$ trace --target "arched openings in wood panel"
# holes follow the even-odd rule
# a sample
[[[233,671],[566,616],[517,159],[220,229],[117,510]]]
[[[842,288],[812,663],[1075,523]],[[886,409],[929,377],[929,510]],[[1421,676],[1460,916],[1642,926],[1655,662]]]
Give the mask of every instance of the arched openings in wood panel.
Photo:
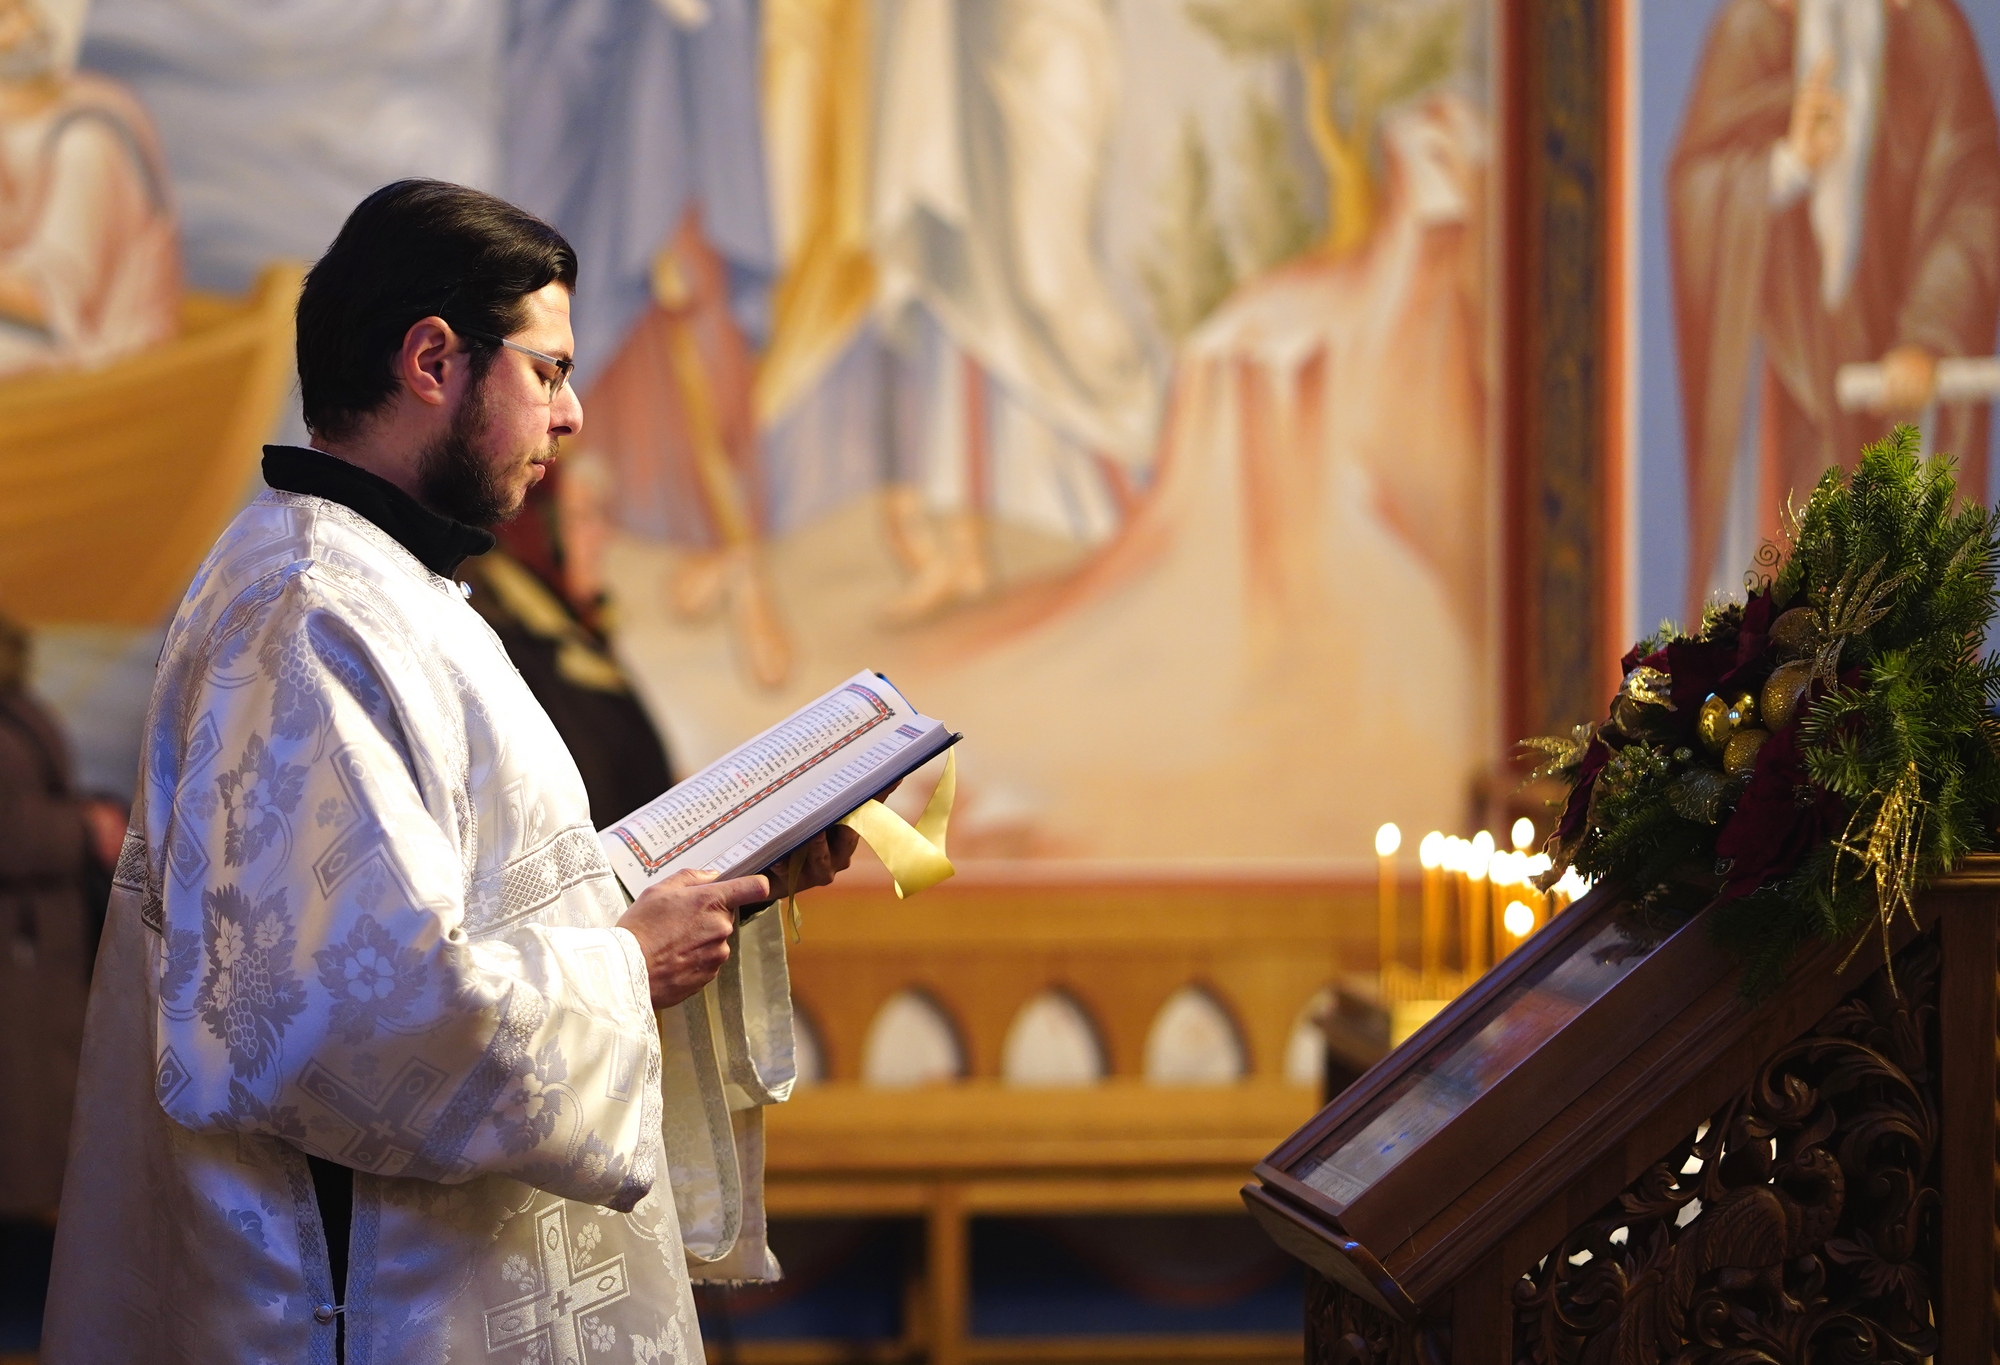
[[[1283,1058],[1282,1075],[1287,1084],[1319,1087],[1325,1078],[1326,1058],[1326,1037],[1322,1021],[1333,1006],[1333,987],[1320,988],[1298,1011],[1288,1035]]]
[[[958,1028],[938,1000],[918,987],[904,987],[885,1000],[870,1023],[863,1045],[861,1079],[865,1084],[886,1087],[905,1087],[957,1079],[967,1074],[966,1051]]]
[[[827,1061],[820,1029],[809,1011],[798,1000],[793,1001],[793,1041],[796,1078],[794,1087],[802,1089],[823,1083],[828,1078]]]
[[[1159,1008],[1148,1031],[1143,1056],[1143,1075],[1149,1083],[1168,1085],[1228,1085],[1243,1079],[1249,1071],[1249,1057],[1242,1033],[1228,1009],[1213,991],[1201,984],[1189,983],[1174,991]]]
[[[1023,1086],[1086,1086],[1102,1081],[1108,1070],[1106,1051],[1094,1021],[1074,995],[1060,988],[1048,988],[1026,1002],[1011,1021],[1002,1047],[1001,1076],[1008,1084]]]

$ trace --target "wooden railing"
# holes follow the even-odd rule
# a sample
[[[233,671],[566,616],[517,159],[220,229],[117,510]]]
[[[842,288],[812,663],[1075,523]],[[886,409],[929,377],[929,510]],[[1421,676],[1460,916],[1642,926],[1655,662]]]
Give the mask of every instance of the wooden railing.
[[[982,883],[974,872],[910,902],[898,902],[885,886],[817,892],[805,901],[804,942],[792,950],[794,995],[818,1032],[829,1079],[770,1112],[768,1190],[771,1217],[907,1216],[924,1220],[926,1253],[901,1340],[887,1353],[942,1364],[1000,1360],[1298,1361],[1298,1333],[1237,1337],[976,1339],[967,1330],[972,1281],[967,1227],[972,1217],[1088,1213],[1241,1213],[1237,1191],[1250,1164],[1318,1106],[1317,1088],[1283,1079],[1284,1047],[1302,1008],[1341,970],[1373,970],[1373,886],[1306,881],[1056,884]],[[1235,1021],[1249,1070],[1238,1083],[1213,1087],[1149,1085],[1141,1076],[1146,1034],[1163,1001],[1189,983],[1206,989]],[[860,1082],[862,1044],[875,1013],[895,991],[915,987],[940,1006],[963,1042],[968,1074],[958,1082],[899,1090],[870,1087]],[[1094,1087],[1024,1089],[1001,1077],[1002,1040],[1020,1007],[1052,987],[1079,1003],[1101,1041],[1109,1075]],[[851,1344],[744,1344],[738,1354],[750,1363],[851,1358]]]

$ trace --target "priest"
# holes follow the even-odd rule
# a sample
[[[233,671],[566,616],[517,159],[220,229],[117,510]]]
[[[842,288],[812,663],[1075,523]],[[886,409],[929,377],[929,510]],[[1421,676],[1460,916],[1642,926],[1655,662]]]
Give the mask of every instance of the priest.
[[[762,1236],[760,1106],[785,1097],[793,1076],[782,942],[774,914],[739,922],[743,910],[833,877],[854,848],[844,829],[779,874],[717,881],[681,874],[626,905],[596,839],[576,763],[454,578],[461,559],[484,550],[583,416],[569,382],[576,255],[553,229],[497,198],[438,182],[403,181],[366,198],[309,275],[298,307],[298,373],[312,449],[269,448],[265,491],[223,533],[170,625],[152,696],[138,788],[93,987],[43,1344],[43,1361],[543,1361],[702,1359],[688,1271],[744,1280],[776,1275]]]

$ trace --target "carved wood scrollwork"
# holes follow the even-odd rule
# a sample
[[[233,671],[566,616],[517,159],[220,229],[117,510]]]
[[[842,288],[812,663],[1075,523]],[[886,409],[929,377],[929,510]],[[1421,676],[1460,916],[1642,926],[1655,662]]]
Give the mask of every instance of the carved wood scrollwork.
[[[1935,931],[1911,944],[1896,960],[1897,998],[1881,970],[1809,1032],[1764,1061],[1752,1083],[1590,1221],[1577,1228],[1515,1287],[1515,1360],[1523,1365],[1617,1362],[1913,1362],[1933,1355],[1940,1246],[1936,1160],[1940,1101],[1936,1020],[1939,951]]]
[[[1309,1274],[1305,1310],[1306,1361],[1313,1365],[1444,1365],[1451,1360],[1449,1323],[1426,1317],[1413,1324],[1405,1324],[1337,1284],[1315,1273]]]

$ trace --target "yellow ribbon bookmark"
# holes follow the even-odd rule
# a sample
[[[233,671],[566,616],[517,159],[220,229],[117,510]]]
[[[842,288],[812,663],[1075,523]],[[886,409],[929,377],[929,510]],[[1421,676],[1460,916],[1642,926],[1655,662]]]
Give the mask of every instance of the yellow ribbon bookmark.
[[[933,794],[914,827],[881,802],[872,799],[840,821],[867,842],[891,873],[899,899],[917,894],[954,875],[955,870],[945,853],[947,828],[956,792],[955,750],[947,750],[945,766]],[[793,943],[802,942],[802,918],[795,895],[785,899],[785,915]]]
[[[899,898],[913,896],[953,876],[955,869],[945,853],[947,829],[956,791],[955,750],[948,750],[943,772],[926,807],[914,826],[879,801],[872,799],[840,821],[867,842],[890,872]]]

